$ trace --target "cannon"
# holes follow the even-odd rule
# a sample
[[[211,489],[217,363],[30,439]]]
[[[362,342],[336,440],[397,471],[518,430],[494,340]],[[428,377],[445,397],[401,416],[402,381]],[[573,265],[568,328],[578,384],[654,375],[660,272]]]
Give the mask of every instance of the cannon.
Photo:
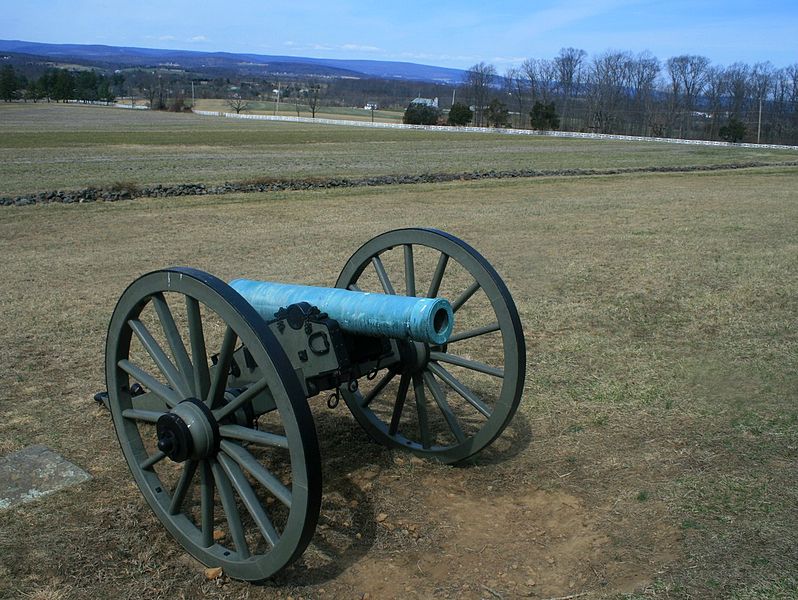
[[[147,273],[130,284],[120,297],[108,326],[105,363],[108,406],[123,455],[144,498],[171,535],[195,558],[240,580],[259,581],[272,577],[303,554],[314,533],[320,510],[322,490],[321,456],[309,399],[326,394],[329,408],[343,400],[358,423],[375,442],[448,464],[465,461],[491,444],[508,425],[520,402],[525,375],[525,344],[518,312],[504,282],[484,257],[458,237],[437,230],[410,228],[385,232],[362,245],[345,264],[332,289],[238,279],[228,283],[197,269],[174,267]]]

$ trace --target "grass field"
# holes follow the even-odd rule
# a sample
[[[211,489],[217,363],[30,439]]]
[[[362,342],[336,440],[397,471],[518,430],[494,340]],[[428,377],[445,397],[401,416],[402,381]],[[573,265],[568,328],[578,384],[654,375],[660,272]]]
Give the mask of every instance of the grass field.
[[[779,167],[720,173],[620,176],[478,182],[369,189],[236,195],[73,206],[38,206],[0,210],[0,332],[0,456],[32,444],[46,444],[92,473],[91,482],[0,513],[0,597],[45,599],[156,598],[393,598],[685,598],[784,599],[798,597],[798,228],[798,168]],[[319,531],[303,559],[275,581],[258,588],[226,579],[206,582],[201,566],[187,558],[152,515],[129,477],[107,414],[90,399],[104,385],[102,363],[107,323],[116,300],[131,279],[149,270],[177,263],[199,267],[226,279],[239,275],[330,286],[351,252],[377,232],[408,225],[441,227],[477,246],[505,278],[519,308],[527,340],[528,377],[517,419],[493,449],[469,467],[453,468],[416,461],[371,443],[342,407],[330,412],[321,401],[312,403],[322,444],[325,494]],[[147,150],[176,166],[175,150],[218,152],[222,157],[240,135],[241,177],[256,163],[244,151],[271,151],[256,139],[267,132],[284,140],[285,151],[324,136],[342,166],[355,155],[360,131],[302,130],[165,115],[124,115],[126,131],[115,138],[110,123],[120,112],[71,110],[80,118],[92,114],[100,137],[91,142],[89,119],[81,132],[42,126],[38,143],[26,139],[37,127],[15,120],[30,110],[46,118],[63,107],[3,108],[3,152],[28,157],[46,185],[77,185],[82,156],[137,154],[146,178],[167,172],[146,163]],[[516,155],[555,164],[678,161],[728,161],[726,151],[680,148],[462,137],[457,151],[512,163]],[[391,132],[367,132],[373,143],[415,148]],[[58,175],[38,154],[70,156]],[[421,153],[444,142],[414,137]],[[350,167],[356,171],[387,167],[377,159]],[[186,169],[193,181],[218,172]],[[15,186],[33,185],[37,177],[19,175]],[[316,144],[306,143],[306,155],[323,156]],[[374,521],[383,512],[391,528]]]
[[[237,182],[261,178],[352,177],[522,169],[606,168],[795,161],[798,152],[769,150],[547,138],[532,138],[498,135],[382,130],[287,123],[257,122],[179,114],[130,111],[104,107],[46,104],[4,104],[0,104],[0,196],[123,184],[157,184]]]

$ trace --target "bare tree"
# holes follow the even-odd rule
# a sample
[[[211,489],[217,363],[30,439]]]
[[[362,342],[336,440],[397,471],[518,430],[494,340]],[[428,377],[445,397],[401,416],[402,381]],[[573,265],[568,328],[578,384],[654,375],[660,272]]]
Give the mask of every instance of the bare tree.
[[[762,62],[755,64],[752,68],[750,76],[751,81],[750,85],[753,99],[758,100],[768,98],[772,90],[774,77],[775,76],[773,65],[769,62]]]
[[[495,66],[481,62],[472,66],[466,73],[465,79],[466,85],[470,92],[474,105],[474,122],[476,126],[482,126],[484,122],[485,111],[487,107],[490,90],[496,77],[496,71]]]
[[[505,72],[504,79],[505,90],[517,109],[519,114],[519,127],[524,127],[526,122],[526,109],[528,105],[527,98],[529,86],[526,78],[522,70],[518,68],[510,68]]]
[[[754,65],[751,71],[751,77],[750,88],[752,96],[752,110],[751,121],[756,123],[757,135],[757,143],[759,143],[761,135],[763,110],[767,109],[767,102],[772,93],[774,78],[774,68],[770,62],[762,62]],[[765,123],[766,130],[770,130],[770,123]]]
[[[307,94],[308,104],[312,114],[312,118],[315,118],[316,111],[318,106],[318,102],[321,94],[321,84],[315,81],[313,81],[308,84],[307,90]]]
[[[646,135],[653,107],[655,83],[660,72],[660,64],[658,59],[648,52],[643,52],[634,57],[630,57],[628,64],[628,74],[629,89],[631,96],[630,119],[636,126],[641,135]]]
[[[794,143],[798,138],[798,64],[794,64],[776,71],[774,75],[772,118],[773,124],[773,137],[783,143]]]
[[[556,67],[562,101],[561,114],[563,125],[567,128],[567,119],[570,115],[570,106],[572,97],[577,93],[582,81],[584,63],[587,53],[583,50],[570,47],[568,48],[562,48],[554,61]]]
[[[150,84],[149,87],[141,88],[141,90],[145,97],[147,102],[148,107],[151,109],[155,108],[154,104],[157,93],[157,89],[154,85]]]
[[[297,117],[300,117],[300,109],[301,105],[300,101],[302,96],[300,91],[298,88],[294,90],[294,99],[295,109]]]
[[[719,129],[720,118],[723,111],[723,105],[724,99],[728,92],[728,81],[725,75],[724,69],[720,67],[710,67],[707,72],[706,84],[704,94],[708,105],[710,116],[710,120],[709,139],[716,139]]]
[[[688,137],[692,120],[692,113],[695,107],[696,100],[703,90],[706,81],[707,73],[710,62],[708,58],[696,55],[682,55],[668,59],[667,65],[672,81],[677,82],[682,93],[682,97],[676,100],[681,108],[680,130],[683,136]]]
[[[630,58],[628,54],[624,52],[609,51],[594,57],[589,70],[589,90],[588,98],[590,113],[591,128],[601,133],[608,133],[620,129],[621,109],[626,96],[626,91]]]
[[[725,74],[729,99],[728,110],[730,116],[741,117],[744,111],[747,107],[749,96],[750,70],[749,66],[743,63],[734,63],[726,69]]]
[[[785,69],[785,76],[787,80],[788,90],[789,104],[785,106],[790,128],[792,140],[787,143],[798,143],[798,62]]]
[[[231,95],[227,98],[226,103],[228,107],[235,111],[236,114],[239,114],[249,108],[249,102],[236,93]]]
[[[529,82],[533,101],[540,101],[545,104],[547,104],[552,101],[557,86],[558,74],[558,68],[554,60],[542,59],[527,59],[522,63],[521,67]]]

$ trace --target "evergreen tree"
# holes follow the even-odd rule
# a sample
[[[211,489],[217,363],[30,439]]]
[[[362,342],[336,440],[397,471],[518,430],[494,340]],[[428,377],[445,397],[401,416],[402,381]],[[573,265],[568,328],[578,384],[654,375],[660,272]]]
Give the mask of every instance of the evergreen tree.
[[[471,122],[473,118],[473,112],[466,104],[460,103],[454,103],[451,107],[448,117],[448,124],[455,126],[464,126]]]
[[[731,117],[728,123],[719,129],[719,134],[722,139],[728,142],[733,143],[741,141],[744,137],[746,133],[746,125],[735,117]]]
[[[506,105],[497,99],[493,99],[490,103],[487,110],[487,117],[488,125],[497,128],[506,127],[509,121],[509,113]]]
[[[104,77],[100,77],[98,82],[97,89],[97,99],[108,102],[115,102],[115,96],[111,89],[110,84],[108,79]]]
[[[74,98],[75,94],[75,82],[72,73],[65,69],[60,69],[55,72],[53,83],[52,97],[57,101],[65,101]]]
[[[544,130],[558,130],[560,123],[559,116],[557,115],[554,102],[548,103],[544,103],[537,101],[530,113],[530,124],[533,129]]]
[[[37,86],[41,93],[43,98],[46,98],[48,102],[53,98],[54,92],[55,75],[56,71],[53,69],[49,69],[38,79]]]
[[[12,65],[6,64],[0,70],[0,96],[4,101],[9,102],[16,98],[18,89],[18,78]]]
[[[404,114],[403,123],[408,124],[433,125],[437,124],[439,113],[438,109],[423,104],[415,103],[411,103],[407,108]]]
[[[93,71],[80,71],[74,77],[74,94],[76,98],[80,100],[91,101],[97,100],[97,93],[98,79],[97,74]]]

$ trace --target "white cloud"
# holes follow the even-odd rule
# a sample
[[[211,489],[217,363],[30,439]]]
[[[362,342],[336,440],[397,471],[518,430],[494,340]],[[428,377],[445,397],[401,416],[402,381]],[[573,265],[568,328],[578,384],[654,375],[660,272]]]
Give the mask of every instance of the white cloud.
[[[407,52],[403,52],[390,55],[394,58],[413,61],[415,60],[434,61],[457,62],[477,62],[485,58],[475,55],[456,55],[429,53]]]
[[[353,44],[343,44],[340,48],[343,50],[355,51],[368,52],[381,52],[382,49],[374,46]]]
[[[527,57],[517,57],[519,56],[512,57],[508,57],[498,56],[492,58],[491,62],[497,65],[510,65],[515,66],[521,64]]]
[[[191,37],[189,41],[192,42],[196,43],[208,41],[207,37],[203,35],[198,35]]]

